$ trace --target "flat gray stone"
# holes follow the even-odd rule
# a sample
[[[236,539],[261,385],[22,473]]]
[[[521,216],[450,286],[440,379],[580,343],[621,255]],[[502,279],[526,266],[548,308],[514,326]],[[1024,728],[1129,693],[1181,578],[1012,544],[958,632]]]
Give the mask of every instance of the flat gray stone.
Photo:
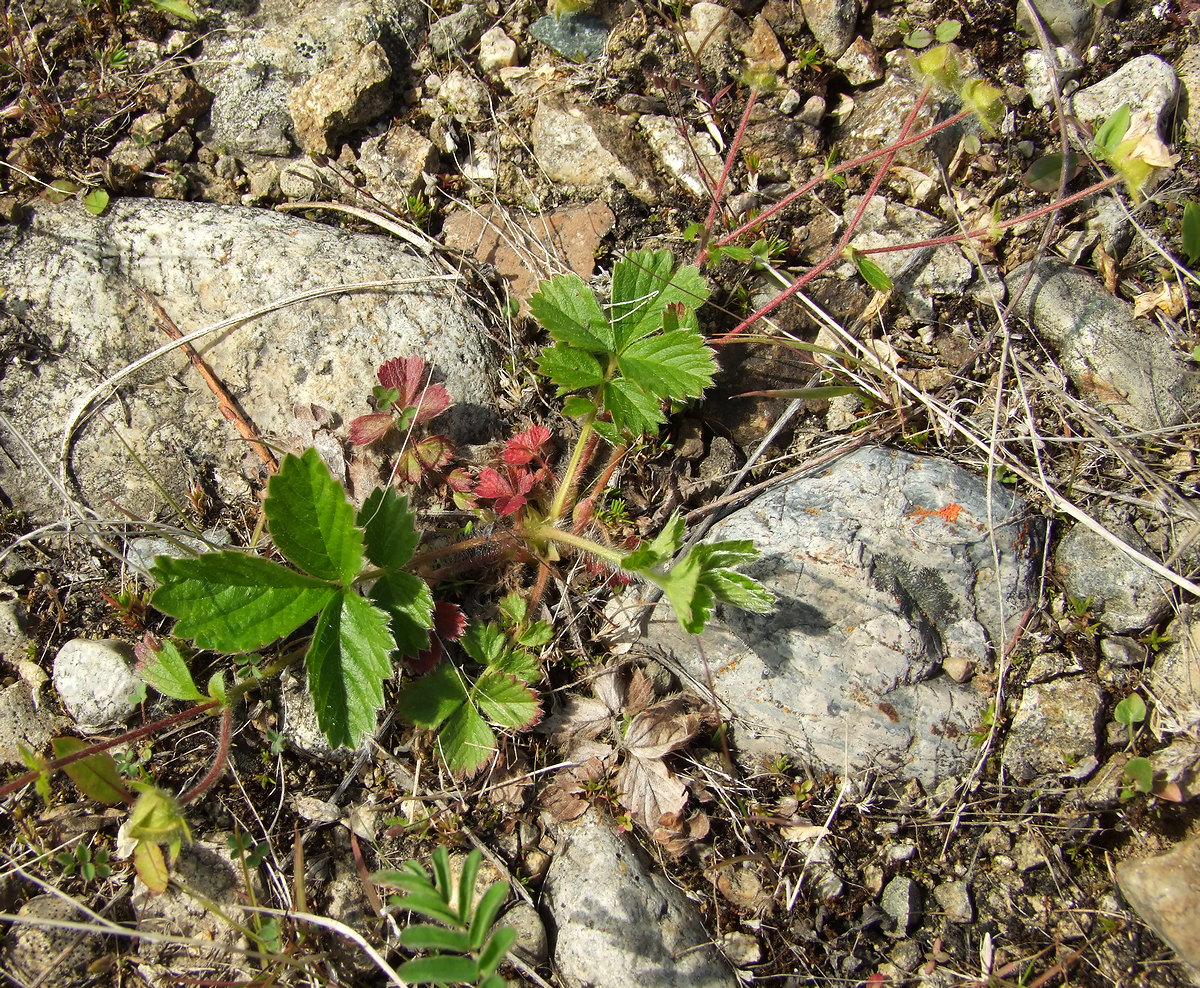
[[[1096,755],[1099,724],[1103,708],[1103,695],[1099,687],[1085,679],[1062,679],[1026,687],[1006,738],[1002,761],[1007,771],[1022,783],[1042,776],[1066,774],[1078,762]]]
[[[1134,318],[1132,306],[1109,293],[1101,283],[1083,271],[1052,260],[1040,261],[1014,312],[1033,326],[1042,340],[1056,351],[1060,366],[1085,400],[1133,429],[1151,429],[1184,421],[1200,396],[1200,374],[1190,368],[1184,354],[1177,351],[1164,331],[1148,320]],[[1023,284],[1028,265],[1021,265],[1006,278],[1011,293]]]
[[[1128,62],[1115,72],[1098,83],[1076,92],[1071,101],[1075,116],[1083,121],[1102,122],[1123,105],[1127,106],[1131,112],[1144,111],[1161,127],[1168,112],[1174,113],[1178,95],[1179,81],[1174,69],[1165,61],[1154,55],[1143,55]]]
[[[653,653],[668,652],[694,684],[711,683],[725,714],[733,718],[735,743],[748,764],[786,750],[836,771],[870,766],[927,783],[968,768],[977,755],[967,736],[979,723],[988,699],[971,685],[960,685],[941,673],[941,662],[957,655],[986,670],[1034,595],[1032,576],[1042,538],[1043,525],[1013,493],[995,484],[990,522],[985,480],[947,461],[870,446],[841,458],[819,475],[797,479],[766,494],[713,527],[709,539],[752,539],[762,558],[743,569],[778,595],[776,611],[763,616],[721,606],[699,641],[683,634],[665,604],[655,615],[642,644]],[[1001,567],[993,564],[993,536]]]
[[[133,698],[142,682],[133,671],[133,650],[127,643],[114,639],[97,640],[75,639],[61,646],[54,660],[53,684],[64,707],[82,730],[93,732],[108,726],[124,722],[138,707]]]
[[[892,920],[895,925],[895,934],[907,936],[919,925],[923,913],[924,895],[921,886],[912,879],[905,876],[897,876],[891,880],[883,890],[880,901],[880,907]]]
[[[626,835],[618,834],[612,821],[599,820],[591,810],[576,822],[559,826],[558,845],[546,877],[543,898],[555,926],[554,963],[566,988],[628,988],[639,985],[657,988],[736,988],[740,981],[717,953],[693,903],[666,877],[656,872]]]
[[[847,50],[855,36],[860,9],[858,0],[801,0],[801,5],[807,25],[829,59],[837,59]]]
[[[23,682],[15,682],[0,691],[0,763],[23,766],[21,747],[43,754],[54,737],[62,733],[70,724],[69,720],[34,704],[31,687]]]
[[[951,880],[938,885],[934,890],[934,896],[948,921],[954,923],[969,923],[974,920],[975,910],[967,882],[960,880]]]
[[[115,201],[103,217],[92,216],[78,204],[39,204],[27,225],[0,227],[0,286],[10,327],[36,334],[58,358],[12,366],[0,382],[0,406],[51,468],[57,469],[62,431],[73,404],[104,378],[167,342],[142,291],[161,305],[182,332],[192,331],[305,290],[371,280],[412,278],[409,285],[369,292],[345,293],[289,306],[196,341],[197,349],[267,442],[298,446],[297,405],[315,405],[343,421],[366,412],[377,366],[389,357],[419,354],[430,362],[458,404],[438,420],[438,427],[460,443],[486,440],[495,417],[488,334],[469,303],[425,258],[414,257],[390,238],[344,231],[289,216],[235,207],[130,199]],[[196,471],[213,471],[228,496],[249,493],[249,482],[261,482],[260,465],[222,416],[215,399],[185,358],[174,350],[122,381],[121,402],[109,401],[77,433],[70,452],[70,475],[82,500],[110,515],[113,500],[132,513],[151,518],[163,505],[158,483],[181,502]],[[0,457],[0,485],[19,508],[41,523],[62,514],[62,502],[22,450],[4,439],[9,457]],[[126,448],[127,443],[154,478],[151,482]]]
[[[1104,625],[1116,631],[1143,629],[1154,623],[1170,604],[1172,585],[1112,546],[1107,540],[1083,525],[1076,525],[1061,540],[1054,554],[1054,573],[1061,580],[1065,594],[1077,601],[1088,601],[1090,608],[1100,615]],[[1146,550],[1145,542],[1129,525],[1116,525],[1112,531],[1136,548]]]

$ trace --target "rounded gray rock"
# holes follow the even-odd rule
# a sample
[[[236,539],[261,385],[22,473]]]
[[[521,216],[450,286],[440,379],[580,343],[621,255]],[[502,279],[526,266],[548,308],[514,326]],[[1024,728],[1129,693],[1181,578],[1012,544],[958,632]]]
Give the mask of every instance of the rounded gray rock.
[[[95,640],[75,639],[64,644],[55,657],[53,668],[53,684],[65,708],[82,730],[91,731],[124,722],[137,708],[134,698],[141,681],[133,671],[133,650],[127,643],[116,639]]]

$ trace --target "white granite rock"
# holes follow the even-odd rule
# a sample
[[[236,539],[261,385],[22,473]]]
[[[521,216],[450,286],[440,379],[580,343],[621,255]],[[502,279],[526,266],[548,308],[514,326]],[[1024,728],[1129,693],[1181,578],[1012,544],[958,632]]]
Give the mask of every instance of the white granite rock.
[[[125,721],[137,707],[133,697],[142,683],[133,670],[133,650],[127,643],[114,639],[98,640],[74,639],[61,646],[54,660],[53,684],[63,705],[82,730],[90,732]]]

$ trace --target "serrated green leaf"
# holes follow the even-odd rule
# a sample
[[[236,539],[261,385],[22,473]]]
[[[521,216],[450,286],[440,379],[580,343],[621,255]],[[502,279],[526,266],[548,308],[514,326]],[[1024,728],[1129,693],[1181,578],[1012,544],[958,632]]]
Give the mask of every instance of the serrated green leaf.
[[[430,588],[421,578],[407,572],[390,572],[379,578],[371,588],[370,595],[375,605],[387,614],[395,649],[405,656],[415,656],[428,647],[430,641],[429,632],[433,623],[434,602]]]
[[[427,949],[451,951],[466,953],[471,950],[470,939],[466,933],[428,924],[412,924],[401,931],[400,940],[401,945],[410,949]]]
[[[151,573],[159,585],[150,599],[155,608],[178,619],[175,635],[193,640],[199,648],[232,653],[252,650],[272,642],[295,630],[322,609],[338,591],[332,585],[265,559],[238,552],[228,551],[181,559],[158,556]]]
[[[386,614],[356,593],[342,591],[321,611],[310,647],[305,657],[309,686],[321,729],[332,746],[357,747],[363,734],[374,731],[377,711],[384,705],[382,685],[391,673],[389,654],[392,644]]]
[[[390,570],[397,570],[408,562],[420,538],[415,526],[415,515],[408,507],[407,498],[397,494],[394,488],[378,488],[369,495],[358,514],[357,522],[364,534],[364,549],[367,559],[375,566]]]
[[[1131,114],[1128,106],[1124,104],[1110,115],[1095,133],[1094,140],[1094,146],[1100,156],[1107,160],[1124,138],[1131,122]]]
[[[84,206],[91,213],[98,216],[103,214],[108,207],[110,202],[109,194],[104,189],[93,189],[84,198]]]
[[[139,663],[137,673],[146,683],[165,696],[178,700],[201,700],[205,698],[196,686],[186,662],[179,650],[170,640],[159,641],[157,649],[151,649],[146,661]]]
[[[891,279],[878,265],[871,261],[859,251],[848,247],[846,251],[846,255],[854,265],[859,274],[870,287],[882,292],[890,291],[893,286]]]
[[[603,421],[595,421],[593,426],[597,434],[607,442],[614,446],[620,445],[623,441],[621,430],[611,422]],[[1200,346],[1196,349],[1200,350]]]
[[[508,628],[515,629],[521,626],[527,618],[528,605],[524,597],[516,593],[509,593],[500,602],[498,608],[502,621]]]
[[[190,22],[198,21],[198,16],[190,5],[189,0],[151,0],[152,4],[158,9]]]
[[[399,966],[397,973],[403,980],[417,984],[428,983],[443,985],[463,983],[473,984],[481,977],[477,963],[469,958],[455,955],[438,954],[409,961]]]
[[[688,632],[694,634],[700,633],[711,614],[713,603],[712,591],[701,584],[702,562],[693,552],[689,552],[673,565],[665,578],[658,581],[670,602],[680,625]]]
[[[509,888],[507,882],[496,882],[488,888],[480,898],[470,923],[469,934],[470,950],[477,950],[482,947],[493,924],[508,894]]]
[[[467,701],[467,691],[460,674],[451,662],[442,662],[422,678],[406,686],[398,696],[397,709],[401,717],[418,727],[434,730],[453,714],[455,710]]]
[[[269,480],[264,508],[273,540],[284,556],[305,572],[317,577],[349,586],[363,566],[363,533],[355,524],[354,509],[347,499],[344,489],[332,476],[315,449],[310,448],[300,457],[290,454],[285,457],[278,473]]]
[[[662,325],[664,309],[673,304],[681,303],[688,308],[695,308],[707,299],[709,291],[703,277],[695,266],[685,264],[674,271],[675,259],[670,251],[633,251],[614,266],[610,309],[612,314],[613,344],[609,350],[622,354],[630,344],[651,334]]]
[[[527,683],[532,683],[540,677],[540,667],[537,657],[524,649],[515,647],[507,647],[503,653],[490,667],[496,671],[508,673]]]
[[[1200,257],[1200,204],[1195,201],[1188,201],[1184,208],[1182,224],[1182,245],[1189,264],[1195,266],[1197,261]]]
[[[502,962],[517,940],[517,932],[513,927],[505,926],[496,930],[491,938],[480,953],[478,964],[481,974],[491,974],[495,969]]]
[[[700,397],[711,382],[717,368],[713,351],[707,347],[699,334],[686,328],[640,340],[629,346],[617,361],[622,374],[636,382],[641,388],[661,398],[685,401]]]
[[[710,572],[706,572],[702,578],[704,585],[710,589],[716,599],[748,611],[759,613],[768,613],[775,607],[776,597],[757,581],[747,575],[728,570],[717,570]]]
[[[67,766],[63,770],[86,798],[113,805],[131,801],[132,795],[122,780],[114,758],[108,751],[97,752]],[[74,754],[88,747],[87,743],[77,738],[61,737],[52,740],[52,749],[56,759]]]
[[[623,377],[606,383],[602,390],[601,398],[603,407],[611,414],[613,427],[618,431],[627,431],[637,434],[653,434],[665,420],[660,399],[649,393],[628,377]]]
[[[580,390],[597,386],[604,381],[604,371],[596,357],[590,353],[577,347],[564,344],[556,344],[548,348],[544,349],[539,360],[539,372],[564,391]]]
[[[438,734],[438,741],[446,766],[457,776],[470,776],[485,765],[494,752],[496,744],[494,733],[472,703],[466,702],[461,705],[444,723]]]
[[[536,692],[511,674],[489,669],[478,678],[472,691],[472,698],[486,719],[499,726],[514,729],[526,728],[536,722],[540,715],[540,708]]]
[[[596,412],[596,406],[594,402],[583,396],[572,396],[565,400],[562,407],[563,414],[569,417],[584,417],[592,414]]]
[[[517,640],[520,645],[532,649],[537,649],[543,647],[554,637],[554,627],[545,621],[538,621],[521,633]]]
[[[576,274],[555,276],[540,283],[537,290],[529,299],[530,311],[556,341],[594,352],[609,352],[614,348],[612,329],[593,292]]]
[[[624,568],[635,571],[649,570],[670,560],[679,549],[682,544],[685,527],[685,523],[682,517],[674,514],[653,540],[640,546],[625,557],[620,565]]]
[[[461,638],[460,643],[469,656],[481,665],[490,666],[501,658],[507,646],[507,636],[496,624],[489,622],[472,622]]]

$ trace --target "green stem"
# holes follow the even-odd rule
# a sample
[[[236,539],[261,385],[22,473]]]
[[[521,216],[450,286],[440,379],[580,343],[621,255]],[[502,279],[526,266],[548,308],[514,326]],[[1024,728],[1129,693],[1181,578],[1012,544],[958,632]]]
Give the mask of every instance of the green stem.
[[[575,533],[555,527],[548,519],[543,524],[527,533],[531,539],[539,539],[557,543],[598,557],[619,568],[624,558],[624,554],[617,550],[593,541]]]
[[[592,412],[583,420],[580,434],[577,438],[570,460],[558,487],[546,520],[551,526],[563,516],[567,501],[577,486],[585,451],[588,447],[590,439],[594,431],[593,423],[596,413]]]

